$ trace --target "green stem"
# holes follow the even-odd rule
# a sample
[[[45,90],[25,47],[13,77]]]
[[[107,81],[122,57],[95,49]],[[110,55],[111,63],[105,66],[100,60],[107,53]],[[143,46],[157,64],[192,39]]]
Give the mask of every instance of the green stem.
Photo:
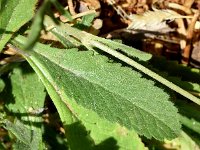
[[[180,115],[179,115],[181,123],[185,126],[200,134],[200,123],[197,121],[193,119],[190,119],[184,116]]]
[[[99,42],[91,40],[88,42],[93,46],[94,46],[107,53],[108,53],[113,56],[132,66],[142,72],[156,80],[165,85],[171,89],[182,95],[197,104],[200,105],[200,99],[199,99],[186,91],[179,87],[173,83],[167,80],[154,72],[138,63],[137,62],[122,54],[104,45]]]

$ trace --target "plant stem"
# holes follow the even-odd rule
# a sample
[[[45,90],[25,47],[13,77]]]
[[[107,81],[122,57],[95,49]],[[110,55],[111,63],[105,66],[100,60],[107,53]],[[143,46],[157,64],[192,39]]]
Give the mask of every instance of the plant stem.
[[[130,65],[135,68],[147,75],[158,81],[166,86],[171,89],[182,95],[197,104],[200,105],[200,99],[199,99],[186,91],[179,87],[173,83],[167,80],[154,72],[138,63],[137,62],[122,54],[104,45],[99,42],[91,40],[91,41],[88,42],[93,46],[94,46],[115,57]]]
[[[184,116],[180,115],[179,115],[181,123],[185,126],[200,134],[200,123],[197,121],[193,119],[190,119]]]

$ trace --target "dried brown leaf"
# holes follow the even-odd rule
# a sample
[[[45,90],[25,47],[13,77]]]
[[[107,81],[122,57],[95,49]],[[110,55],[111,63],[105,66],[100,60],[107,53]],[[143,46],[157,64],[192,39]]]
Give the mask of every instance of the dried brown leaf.
[[[166,25],[166,20],[171,20],[171,21],[178,18],[191,18],[191,16],[183,16],[179,14],[174,11],[170,10],[167,9],[163,10],[154,9],[154,11],[147,11],[143,14],[141,15],[133,14],[129,16],[129,18],[132,22],[128,27],[128,29],[133,29],[146,30],[155,31],[160,30],[164,28],[169,28],[167,24]]]

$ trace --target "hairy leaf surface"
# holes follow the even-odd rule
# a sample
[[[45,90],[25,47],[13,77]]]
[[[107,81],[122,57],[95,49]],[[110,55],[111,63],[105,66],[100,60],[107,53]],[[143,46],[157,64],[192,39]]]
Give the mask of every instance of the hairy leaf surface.
[[[166,138],[170,139],[175,137],[179,132],[180,126],[177,114],[177,110],[169,100],[169,95],[162,90],[162,89],[155,86],[153,81],[143,78],[140,73],[115,63],[109,63],[109,60],[105,57],[98,55],[93,55],[93,53],[89,51],[85,51],[79,52],[75,49],[65,50],[52,48],[38,44],[36,47],[34,52],[24,55],[34,68],[38,68],[43,75],[60,95],[64,92],[67,107],[68,106],[73,103],[72,98],[80,105],[89,110],[92,110],[97,113],[100,117],[108,120],[111,122],[116,122],[130,129],[134,129],[140,134],[144,135],[149,138],[153,137],[162,140]],[[25,43],[24,39],[19,37],[15,43]],[[73,114],[80,115],[75,108],[72,107]]]

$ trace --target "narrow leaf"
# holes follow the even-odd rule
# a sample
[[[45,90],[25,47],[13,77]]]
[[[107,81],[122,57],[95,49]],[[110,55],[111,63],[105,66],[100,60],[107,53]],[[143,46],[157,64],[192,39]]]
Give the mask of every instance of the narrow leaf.
[[[37,1],[38,0],[1,0],[0,19],[0,51],[2,50],[4,46],[15,32],[23,25],[27,22],[33,17],[35,5]]]
[[[40,36],[40,33],[43,27],[43,24],[44,16],[46,12],[49,8],[50,6],[50,2],[49,0],[45,0],[42,5],[39,9],[34,17],[33,23],[32,23],[30,32],[28,36],[29,37],[26,46],[25,44],[25,49],[31,49],[34,45]]]
[[[183,125],[196,132],[199,134],[200,134],[200,122],[194,119],[190,119],[185,116],[180,115],[180,121],[181,121]]]
[[[122,51],[123,52],[129,56],[134,57],[142,61],[147,61],[151,59],[151,54],[148,54],[131,47],[125,45],[120,43],[109,40],[99,37],[92,35],[77,29],[72,27],[67,24],[60,23],[59,25],[55,24],[51,18],[47,16],[45,16],[44,24],[46,28],[51,27],[51,30],[50,30],[54,35],[56,32],[56,36],[61,40],[62,44],[65,36],[66,40],[72,40],[67,37],[72,36],[76,38],[74,39],[78,39],[81,42],[85,41],[83,40],[89,41],[93,39],[99,41],[116,50]],[[77,44],[77,42],[74,42],[74,40],[70,42]],[[86,46],[85,44],[84,46]],[[66,32],[63,32],[64,31]],[[59,35],[61,36],[58,36]]]

